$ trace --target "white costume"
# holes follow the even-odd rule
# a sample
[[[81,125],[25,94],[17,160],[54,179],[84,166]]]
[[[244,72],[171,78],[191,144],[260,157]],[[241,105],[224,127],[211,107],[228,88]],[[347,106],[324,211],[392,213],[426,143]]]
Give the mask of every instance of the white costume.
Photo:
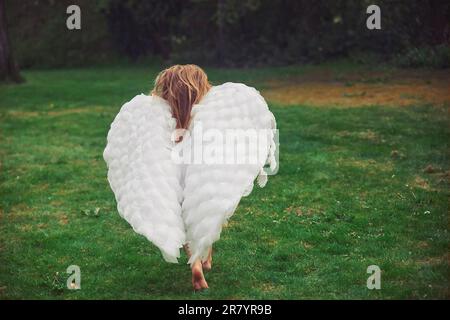
[[[201,101],[192,107],[190,127],[180,143],[174,142],[173,133],[176,126],[169,104],[161,98],[154,96],[138,95],[123,106],[111,125],[103,155],[108,167],[108,179],[116,198],[119,214],[128,221],[136,232],[143,235],[160,249],[166,262],[176,262],[180,254],[179,250],[187,242],[192,254],[189,263],[193,263],[198,258],[205,260],[210,246],[220,237],[222,226],[234,212],[242,196],[247,196],[251,192],[255,177],[262,188],[265,184],[268,178],[263,168],[268,163],[273,171],[276,167],[275,152],[275,120],[263,98],[254,88],[235,83],[226,83],[211,88]],[[230,161],[218,161],[222,149],[225,154],[231,150],[224,139],[215,139],[211,133],[226,135],[236,129],[262,131],[266,144],[261,144],[258,150],[245,139],[237,140],[236,148],[243,147],[243,156],[248,162]],[[215,150],[214,155],[204,162],[208,155],[202,154],[200,160],[182,164],[174,160],[174,151],[183,148],[191,151],[200,143],[207,152]],[[195,131],[201,127],[203,134],[196,136]]]

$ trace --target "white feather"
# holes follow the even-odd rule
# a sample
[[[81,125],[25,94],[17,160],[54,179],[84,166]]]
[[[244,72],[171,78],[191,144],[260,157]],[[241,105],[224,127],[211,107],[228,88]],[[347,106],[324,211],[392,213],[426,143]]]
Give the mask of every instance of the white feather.
[[[108,166],[108,179],[117,201],[119,214],[128,221],[136,232],[144,236],[161,250],[165,261],[176,263],[180,255],[179,250],[185,242],[185,232],[181,212],[182,189],[180,185],[180,167],[171,161],[171,148],[173,143],[170,138],[175,125],[171,118],[170,106],[161,98],[138,95],[122,107],[111,126],[103,156]]]
[[[104,152],[104,158],[108,166],[108,179],[116,198],[119,214],[128,221],[136,232],[143,235],[160,249],[165,260],[169,262],[177,262],[179,251],[183,244],[188,243],[192,254],[189,263],[193,263],[197,259],[206,259],[210,245],[219,239],[222,227],[233,214],[241,198],[251,193],[255,178],[261,188],[267,183],[267,175],[263,168],[266,163],[270,164],[271,168],[276,167],[274,134],[270,129],[276,129],[275,119],[261,95],[253,88],[238,83],[225,83],[210,90],[198,105],[193,105],[191,125],[189,129],[191,133],[201,124],[203,130],[216,129],[223,131],[229,129],[269,129],[267,150],[263,150],[263,159],[258,158],[258,162],[250,164],[192,164],[182,165],[174,163],[171,159],[171,153],[176,144],[170,139],[175,126],[168,103],[161,98],[142,95],[137,96],[123,106],[111,125],[108,135],[108,142]],[[212,141],[209,146],[224,148],[224,141]],[[245,148],[247,158],[257,151],[251,148]],[[191,134],[190,142],[195,143],[197,138]]]
[[[253,182],[259,173],[258,183],[262,188],[267,181],[267,176],[262,169],[269,154],[269,146],[272,150],[272,139],[266,151],[266,156],[260,163],[252,164],[207,165],[203,164],[198,167],[188,166],[186,173],[184,195],[184,202],[182,206],[182,212],[187,231],[186,238],[192,254],[189,263],[193,263],[198,258],[203,260],[207,258],[209,248],[215,241],[219,239],[223,224],[232,216],[241,198],[250,194],[253,187]],[[274,118],[263,98],[255,89],[242,84],[226,83],[217,87],[213,87],[199,104],[193,107],[191,131],[195,130],[195,126],[200,122],[204,131],[211,129],[275,129]],[[221,184],[213,196],[208,191]],[[199,185],[207,188],[198,188]],[[218,145],[219,150],[222,145]]]

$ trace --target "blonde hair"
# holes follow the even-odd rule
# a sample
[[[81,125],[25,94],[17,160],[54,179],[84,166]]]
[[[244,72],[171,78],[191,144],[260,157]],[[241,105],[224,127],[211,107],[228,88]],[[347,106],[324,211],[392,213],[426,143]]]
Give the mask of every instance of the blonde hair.
[[[211,87],[206,74],[199,66],[191,64],[185,65],[175,65],[160,72],[155,81],[155,85],[151,93],[165,99],[171,107],[173,117],[177,120],[177,129],[187,129],[190,122],[190,116],[193,105],[198,103],[209,90]]]

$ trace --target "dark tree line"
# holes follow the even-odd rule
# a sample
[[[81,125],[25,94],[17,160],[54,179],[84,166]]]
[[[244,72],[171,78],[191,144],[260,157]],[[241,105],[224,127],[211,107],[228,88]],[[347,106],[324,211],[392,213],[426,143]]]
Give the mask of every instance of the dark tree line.
[[[271,65],[322,61],[330,58],[355,55],[367,52],[386,58],[399,54],[411,48],[430,48],[430,53],[438,47],[448,51],[450,29],[449,2],[444,0],[217,0],[37,0],[6,0],[8,4],[9,25],[20,64],[27,67],[43,64],[52,66],[81,65],[92,62],[124,57],[134,60],[156,56],[172,61],[234,66],[249,65]],[[65,6],[75,3],[81,7],[83,19],[81,32],[75,33],[63,29]],[[366,28],[366,7],[373,3],[380,5],[382,12],[382,30],[371,31]],[[31,23],[38,24],[40,28],[30,27]]]
[[[190,60],[205,60],[222,64],[267,63],[292,63],[306,61],[319,61],[336,56],[345,55],[355,50],[370,51],[385,55],[413,46],[433,46],[449,42],[449,2],[440,0],[408,0],[403,1],[381,0],[375,2],[382,8],[383,29],[376,31],[371,31],[366,28],[366,7],[374,1],[357,0],[353,1],[343,0],[290,0],[250,0],[142,1],[130,0],[124,1],[110,0],[107,7],[116,8],[119,2],[121,9],[117,12],[106,11],[106,16],[112,30],[121,30],[114,42],[126,53],[133,57],[150,52],[161,55],[166,58],[172,55]],[[126,13],[126,18],[121,20],[120,15]],[[130,33],[139,38],[130,39]],[[142,45],[137,49],[136,44]]]

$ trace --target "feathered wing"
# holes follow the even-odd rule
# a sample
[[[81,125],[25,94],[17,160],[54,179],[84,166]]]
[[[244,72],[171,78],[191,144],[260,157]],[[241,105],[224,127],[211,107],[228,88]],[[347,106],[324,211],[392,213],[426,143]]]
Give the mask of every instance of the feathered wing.
[[[185,234],[184,225],[181,214],[182,189],[180,183],[180,166],[171,161],[171,151],[174,144],[170,138],[175,127],[175,122],[171,115],[170,106],[161,98],[141,94],[137,96],[123,106],[111,125],[108,135],[107,142],[103,155],[108,167],[108,180],[116,198],[119,214],[128,221],[136,232],[144,236],[160,249],[166,261],[176,263],[179,256],[179,250],[185,242]]]
[[[265,164],[269,163],[272,170],[276,167],[274,134],[276,127],[275,119],[262,96],[253,88],[238,83],[226,83],[212,88],[199,104],[194,106],[191,113],[190,138],[192,153],[198,152],[198,142],[202,141],[202,147],[203,155],[201,163],[195,163],[195,155],[191,156],[194,163],[187,166],[185,174],[184,199],[182,205],[182,213],[186,230],[186,239],[192,255],[188,263],[192,263],[198,258],[205,260],[207,256],[209,247],[219,238],[223,225],[234,212],[241,198],[250,194],[255,178],[260,186],[264,186],[267,180],[267,176],[263,168]],[[236,144],[227,144],[227,139],[209,139],[209,133],[222,133],[224,137],[229,137],[231,131],[237,135],[245,138],[249,132],[263,133],[263,139],[266,143],[256,149],[250,145],[249,140],[236,138]],[[237,161],[238,147],[243,147],[244,161],[240,163],[227,162],[223,164],[209,160],[205,164],[205,159],[210,151],[225,155],[222,159],[230,160],[228,152],[235,153]],[[203,135],[197,136],[195,131],[201,127]]]

